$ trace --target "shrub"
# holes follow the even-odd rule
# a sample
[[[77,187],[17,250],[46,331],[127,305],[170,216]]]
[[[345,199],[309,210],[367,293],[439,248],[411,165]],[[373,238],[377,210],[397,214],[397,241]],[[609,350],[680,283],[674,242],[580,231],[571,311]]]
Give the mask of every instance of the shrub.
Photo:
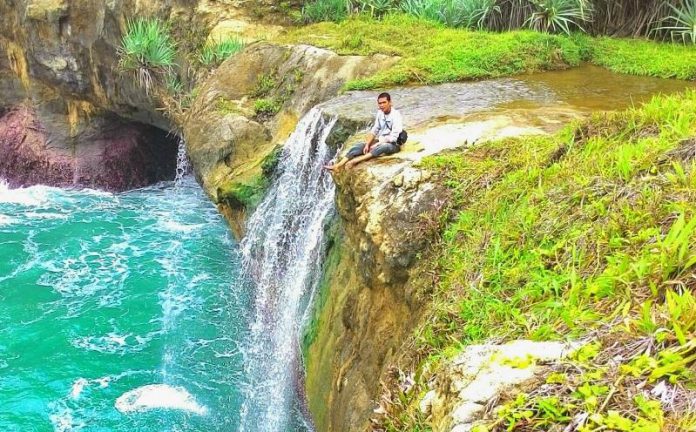
[[[567,34],[570,34],[571,28],[576,27],[584,31],[580,23],[591,21],[593,9],[589,0],[530,0],[534,7],[534,11],[530,17],[526,20],[526,25],[536,30],[547,32],[557,32],[562,31]]]
[[[162,22],[156,19],[138,19],[128,23],[126,33],[123,37],[119,53],[120,57],[119,66],[124,70],[131,71],[136,74],[140,85],[148,91],[152,86],[154,78],[153,74],[169,74],[175,63],[176,50],[168,29]]]
[[[667,30],[673,41],[680,38],[683,43],[687,43],[696,44],[696,0],[683,0],[680,8],[670,4],[666,4],[673,10],[674,14],[663,19],[663,22],[671,23],[671,25],[663,26],[656,29],[658,31]]]
[[[274,115],[280,111],[281,107],[280,103],[274,99],[257,99],[254,104],[254,109],[256,116],[262,119],[270,117]]]
[[[218,65],[231,56],[242,50],[244,47],[244,42],[236,37],[229,37],[229,38],[206,44],[203,48],[200,54],[199,59],[202,64],[206,66],[214,65]]]
[[[339,22],[343,20],[348,16],[349,10],[349,3],[345,0],[315,0],[304,5],[302,9],[301,18],[303,22],[308,23],[327,21]]]

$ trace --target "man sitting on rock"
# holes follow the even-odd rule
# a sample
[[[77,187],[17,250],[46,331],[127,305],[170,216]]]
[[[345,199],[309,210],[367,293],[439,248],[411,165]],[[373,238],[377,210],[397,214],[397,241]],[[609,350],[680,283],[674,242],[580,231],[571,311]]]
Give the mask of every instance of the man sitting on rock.
[[[392,107],[391,98],[390,93],[380,93],[377,99],[379,111],[377,113],[374,124],[367,136],[364,144],[360,143],[352,147],[344,157],[336,164],[323,166],[329,170],[335,170],[340,168],[345,165],[348,170],[357,164],[375,157],[393,154],[400,151],[400,146],[399,137],[403,130],[403,120],[400,112]]]

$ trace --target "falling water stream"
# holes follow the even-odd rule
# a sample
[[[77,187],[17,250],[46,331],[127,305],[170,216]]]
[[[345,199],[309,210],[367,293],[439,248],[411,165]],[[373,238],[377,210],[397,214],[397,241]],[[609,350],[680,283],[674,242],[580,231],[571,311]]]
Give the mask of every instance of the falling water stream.
[[[330,175],[322,167],[331,156],[325,141],[336,120],[326,120],[318,109],[313,109],[300,122],[286,144],[278,169],[278,176],[264,199],[248,222],[248,232],[241,246],[241,271],[246,282],[254,286],[254,296],[250,335],[246,345],[245,373],[252,384],[242,407],[241,431],[284,431],[291,425],[294,430],[311,428],[307,417],[301,415],[303,401],[297,391],[302,384],[303,369],[300,360],[299,346],[300,331],[319,278],[324,241],[324,226],[333,211],[335,187]]]

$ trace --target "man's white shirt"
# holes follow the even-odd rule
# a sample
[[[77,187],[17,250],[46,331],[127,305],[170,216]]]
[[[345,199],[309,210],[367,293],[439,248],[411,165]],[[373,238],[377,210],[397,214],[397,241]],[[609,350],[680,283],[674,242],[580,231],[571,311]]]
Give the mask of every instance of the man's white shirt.
[[[393,107],[388,114],[384,114],[380,109],[376,115],[374,124],[370,132],[377,137],[380,142],[396,143],[398,136],[403,129],[403,119],[401,113]]]

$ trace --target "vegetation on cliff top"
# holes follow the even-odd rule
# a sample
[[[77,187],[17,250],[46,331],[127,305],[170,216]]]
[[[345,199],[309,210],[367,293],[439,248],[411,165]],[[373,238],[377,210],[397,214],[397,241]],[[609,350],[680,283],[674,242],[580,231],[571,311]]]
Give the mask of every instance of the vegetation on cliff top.
[[[581,35],[553,35],[527,30],[498,33],[449,28],[435,22],[400,14],[386,16],[378,22],[366,15],[353,17],[339,23],[321,23],[298,28],[290,31],[279,39],[283,42],[310,44],[334,50],[341,54],[369,55],[382,54],[398,56],[402,58],[395,66],[366,79],[352,81],[346,84],[346,89],[365,89],[413,83],[427,84],[498,77],[545,70],[561,69],[577,65],[582,61],[589,61],[608,68],[613,71],[666,78],[696,79],[696,50],[686,46],[640,40],[597,38]]]
[[[427,372],[446,353],[456,353],[463,345],[491,338],[507,339],[528,338],[537,340],[589,338],[592,343],[567,363],[558,366],[546,386],[510,401],[478,430],[540,430],[552,424],[566,425],[586,413],[583,430],[657,431],[662,430],[692,430],[696,425],[693,406],[696,371],[696,301],[693,294],[696,274],[696,91],[689,91],[683,95],[657,98],[640,108],[612,114],[599,114],[552,137],[532,137],[508,139],[426,159],[422,166],[434,170],[454,195],[439,249],[440,284],[435,291],[431,314],[416,336],[421,356],[416,367],[417,384],[409,393],[396,395],[384,424],[389,430],[428,430],[427,423],[418,412],[417,401],[429,378]],[[669,404],[660,402],[660,386],[666,386],[673,396]]]
[[[339,22],[354,14],[365,14],[377,19],[394,12],[402,12],[412,16],[437,22],[452,27],[460,27],[493,31],[506,31],[527,28],[548,32],[569,34],[573,31],[586,32],[593,35],[603,35],[645,37],[696,44],[696,0],[494,0],[313,0],[303,5],[300,20],[306,23],[329,21]]]

